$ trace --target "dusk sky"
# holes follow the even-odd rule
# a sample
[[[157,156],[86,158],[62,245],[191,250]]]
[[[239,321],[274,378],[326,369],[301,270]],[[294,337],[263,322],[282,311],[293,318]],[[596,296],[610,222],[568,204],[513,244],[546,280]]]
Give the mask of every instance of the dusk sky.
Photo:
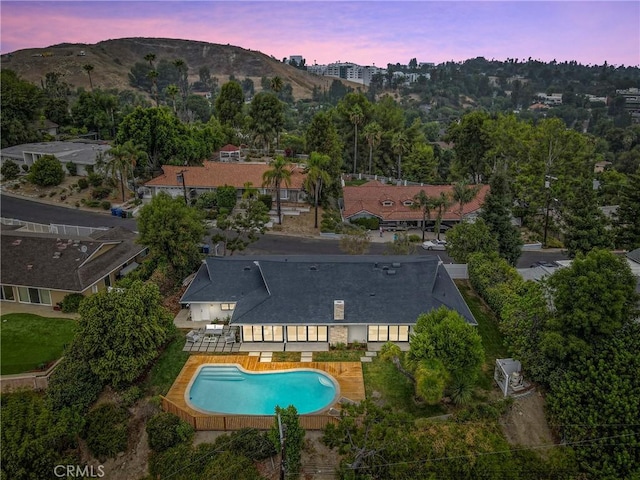
[[[323,64],[339,61],[370,65],[385,66],[389,63],[406,63],[414,57],[420,62],[460,61],[479,56],[499,60],[510,58],[566,61],[575,60],[584,64],[640,65],[640,2],[636,0],[620,1],[464,1],[284,1],[184,1],[180,2],[150,0],[146,1],[0,1],[0,50],[5,53],[27,48],[41,48],[60,43],[96,43],[103,40],[130,37],[166,37],[234,45],[262,52],[280,59],[293,55],[302,55],[309,64]]]

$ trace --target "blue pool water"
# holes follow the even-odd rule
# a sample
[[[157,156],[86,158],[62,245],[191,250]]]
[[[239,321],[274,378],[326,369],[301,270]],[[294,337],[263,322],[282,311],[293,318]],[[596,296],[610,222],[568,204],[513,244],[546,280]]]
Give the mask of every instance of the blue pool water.
[[[335,401],[338,393],[337,382],[330,376],[318,370],[302,369],[257,373],[244,371],[235,365],[206,365],[201,367],[187,392],[189,402],[194,408],[212,413],[252,415],[274,415],[276,405],[284,408],[294,404],[299,414],[306,414],[322,410]]]

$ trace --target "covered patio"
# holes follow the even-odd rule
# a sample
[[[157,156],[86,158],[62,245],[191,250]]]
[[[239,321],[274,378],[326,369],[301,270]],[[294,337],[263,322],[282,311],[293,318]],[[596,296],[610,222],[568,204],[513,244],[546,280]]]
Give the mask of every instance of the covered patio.
[[[196,329],[187,332],[185,345],[183,351],[198,353],[236,353],[240,351],[241,344],[237,341],[238,337],[238,328],[233,326],[225,325],[208,324]]]

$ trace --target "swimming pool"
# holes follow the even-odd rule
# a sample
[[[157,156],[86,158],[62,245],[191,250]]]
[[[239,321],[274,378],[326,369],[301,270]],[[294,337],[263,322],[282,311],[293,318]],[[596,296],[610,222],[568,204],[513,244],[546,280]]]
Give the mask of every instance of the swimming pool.
[[[195,409],[208,413],[250,415],[274,415],[276,405],[284,408],[294,404],[299,414],[307,414],[321,411],[337,400],[339,393],[339,385],[333,377],[319,370],[309,369],[299,369],[271,372],[249,372],[234,364],[228,365],[204,365],[200,367],[185,394],[187,403]]]

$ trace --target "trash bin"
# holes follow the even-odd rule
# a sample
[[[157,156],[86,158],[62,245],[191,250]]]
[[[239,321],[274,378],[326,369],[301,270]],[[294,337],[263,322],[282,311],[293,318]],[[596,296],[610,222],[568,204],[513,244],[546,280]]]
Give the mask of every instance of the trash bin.
[[[203,244],[201,247],[201,252],[208,255],[210,252],[210,245],[208,244]]]
[[[112,215],[113,215],[121,217],[122,215],[122,209],[120,208],[112,208]]]

